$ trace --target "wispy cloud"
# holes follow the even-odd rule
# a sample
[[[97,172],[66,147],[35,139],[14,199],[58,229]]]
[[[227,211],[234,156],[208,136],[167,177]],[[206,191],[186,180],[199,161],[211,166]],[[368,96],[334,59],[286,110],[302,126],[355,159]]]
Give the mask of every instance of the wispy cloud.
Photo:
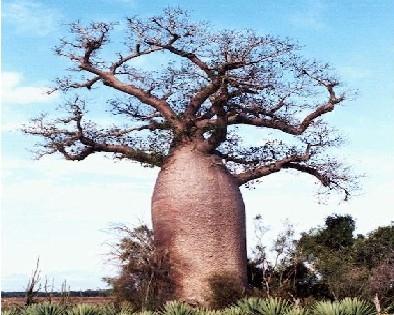
[[[46,93],[49,87],[41,86],[24,86],[20,84],[23,82],[23,77],[21,73],[15,72],[3,72],[1,75],[1,100],[3,104],[24,104],[39,103],[48,102],[54,100],[57,96],[56,92],[50,95]]]
[[[45,36],[54,31],[60,24],[60,20],[62,17],[61,13],[55,9],[47,6],[39,2],[30,0],[29,1],[23,0],[18,0],[4,3],[3,12],[2,16],[5,23],[8,23],[13,26],[13,29],[20,33],[25,33],[36,36]]]
[[[302,9],[296,12],[290,16],[290,23],[294,25],[294,26],[306,28],[316,31],[328,28],[324,18],[324,13],[327,8],[326,3],[322,0],[306,0],[302,6]]]

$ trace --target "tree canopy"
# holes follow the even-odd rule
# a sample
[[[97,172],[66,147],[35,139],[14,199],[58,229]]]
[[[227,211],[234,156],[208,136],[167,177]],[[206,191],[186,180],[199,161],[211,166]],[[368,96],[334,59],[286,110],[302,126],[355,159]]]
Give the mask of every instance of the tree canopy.
[[[80,97],[71,98],[65,105],[66,117],[52,119],[44,115],[34,119],[24,132],[39,136],[43,139],[38,155],[60,153],[68,160],[82,160],[95,152],[110,152],[117,158],[134,160],[150,166],[161,166],[176,147],[191,143],[200,151],[218,155],[241,185],[285,169],[291,169],[312,175],[329,191],[336,190],[343,192],[346,199],[354,187],[347,167],[328,154],[326,149],[341,144],[341,138],[322,120],[322,116],[332,111],[347,98],[329,65],[301,57],[299,45],[289,40],[258,34],[250,30],[240,31],[230,30],[212,31],[208,24],[192,22],[187,12],[180,9],[165,9],[161,15],[143,19],[138,17],[127,18],[125,29],[126,38],[123,43],[110,43],[110,36],[117,24],[99,22],[83,25],[78,22],[70,24],[69,36],[61,39],[54,52],[70,61],[69,75],[57,79],[55,90],[66,92],[80,89],[107,88],[121,92],[104,104],[93,104],[97,108],[109,108],[109,112],[119,117],[119,123],[109,127],[100,126],[88,117],[87,103]],[[276,131],[281,135],[261,140],[251,147],[243,138],[248,131],[240,131],[247,126]],[[149,72],[138,62],[157,54],[164,56],[167,63]]]

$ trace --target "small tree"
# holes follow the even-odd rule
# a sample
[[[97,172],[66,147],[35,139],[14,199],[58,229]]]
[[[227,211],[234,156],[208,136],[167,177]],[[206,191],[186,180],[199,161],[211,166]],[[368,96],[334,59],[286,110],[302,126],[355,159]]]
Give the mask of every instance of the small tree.
[[[239,187],[283,170],[293,170],[314,176],[326,191],[341,191],[347,200],[352,186],[346,167],[325,153],[325,149],[337,146],[341,141],[322,119],[346,99],[328,65],[302,58],[297,45],[288,40],[259,35],[251,31],[211,31],[205,23],[193,23],[187,13],[179,9],[165,9],[161,15],[143,19],[135,17],[127,18],[127,36],[123,48],[113,48],[109,40],[115,24],[95,23],[85,26],[75,22],[70,25],[71,38],[63,38],[54,52],[71,62],[71,75],[57,80],[56,90],[67,92],[71,90],[101,88],[116,92],[108,102],[111,112],[119,118],[118,123],[110,127],[100,127],[89,119],[85,102],[79,96],[66,104],[67,116],[51,120],[45,116],[37,117],[24,132],[43,138],[39,155],[61,153],[67,160],[80,161],[97,152],[113,153],[115,158],[126,159],[161,168],[152,199],[152,216],[156,247],[169,254],[171,267],[170,274],[175,284],[175,294],[179,299],[204,303],[210,276],[227,272],[237,275],[240,286],[246,285],[246,242],[244,205]],[[145,71],[139,60],[149,61],[160,53],[168,63],[154,71]],[[252,145],[242,142],[242,138],[250,132],[252,127],[263,132],[263,136]],[[105,105],[94,102],[95,110],[103,109]],[[112,60],[110,56],[112,47],[116,52]],[[268,131],[275,131],[275,137],[269,137]]]

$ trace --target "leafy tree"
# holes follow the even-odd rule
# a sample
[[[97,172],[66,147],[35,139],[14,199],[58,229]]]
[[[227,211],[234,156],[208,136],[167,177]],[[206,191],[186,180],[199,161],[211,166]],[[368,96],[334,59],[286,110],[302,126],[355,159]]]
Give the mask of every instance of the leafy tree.
[[[333,215],[325,218],[325,226],[317,229],[313,229],[308,233],[303,233],[297,245],[299,254],[304,257],[305,261],[313,267],[322,279],[322,282],[328,286],[332,298],[341,298],[347,296],[359,295],[360,283],[365,283],[367,274],[363,268],[358,269],[353,265],[352,246],[354,241],[353,237],[353,233],[355,229],[355,223],[353,219],[350,215]]]
[[[384,305],[388,305],[388,301],[392,300],[394,292],[393,287],[394,280],[393,271],[394,243],[394,225],[380,227],[366,236],[359,235],[354,238],[355,223],[350,215],[331,215],[325,221],[325,227],[313,229],[308,233],[303,233],[297,244],[297,252],[304,262],[312,267],[320,279],[321,283],[327,285],[332,298],[340,299],[349,296],[361,296],[372,299],[375,294],[379,295]]]
[[[179,9],[166,9],[161,15],[144,19],[129,17],[125,27],[127,35],[123,47],[112,45],[109,38],[116,25],[102,22],[85,25],[73,22],[70,26],[70,36],[62,39],[55,52],[70,62],[70,75],[57,79],[56,90],[66,92],[74,90],[101,88],[107,90],[109,111],[119,120],[111,126],[99,126],[89,117],[88,106],[80,96],[65,103],[66,116],[54,119],[44,115],[33,120],[31,125],[24,129],[27,134],[40,136],[42,140],[39,155],[59,153],[67,160],[80,161],[98,152],[111,153],[118,159],[126,159],[161,168],[152,199],[152,215],[156,247],[169,254],[171,267],[170,275],[175,284],[175,296],[183,300],[204,302],[209,278],[214,274],[226,272],[237,275],[237,282],[243,287],[246,283],[246,245],[244,205],[239,187],[269,175],[285,170],[292,170],[311,175],[321,183],[324,191],[341,191],[347,199],[353,187],[347,168],[326,153],[326,149],[340,145],[341,139],[321,118],[342,104],[346,97],[328,65],[302,58],[297,44],[268,35],[262,36],[250,31],[212,31],[206,23],[193,23],[187,13]],[[276,131],[275,138],[263,136],[264,140],[250,146],[248,134],[252,127],[266,135],[268,131]],[[167,64],[149,72],[143,65],[154,61],[159,53]],[[99,98],[92,106],[96,112],[105,109]]]
[[[303,233],[301,238],[298,243],[298,245],[305,253],[310,254],[317,253],[321,251],[329,250],[334,252],[343,249],[350,247],[354,243],[353,235],[355,228],[355,223],[353,219],[350,215],[344,215],[344,216],[333,214],[335,215],[330,216],[325,219],[325,227],[318,229],[313,229],[307,233]]]
[[[359,239],[355,244],[356,258],[357,262],[361,265],[365,265],[369,268],[372,268],[378,265],[387,258],[392,256],[394,251],[394,224],[390,224],[392,225],[378,227],[377,229],[369,234],[368,237]]]

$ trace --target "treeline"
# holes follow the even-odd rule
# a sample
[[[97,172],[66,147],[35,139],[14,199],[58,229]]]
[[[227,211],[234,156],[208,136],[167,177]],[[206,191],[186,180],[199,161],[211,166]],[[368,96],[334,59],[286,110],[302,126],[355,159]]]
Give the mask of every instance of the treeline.
[[[394,225],[381,226],[367,235],[355,235],[355,220],[349,215],[333,215],[326,218],[323,225],[311,229],[296,237],[293,227],[289,223],[271,244],[265,244],[262,240],[266,229],[261,215],[255,218],[258,241],[248,262],[248,279],[249,285],[246,291],[236,286],[234,281],[226,275],[215,275],[211,280],[211,288],[214,294],[210,305],[216,308],[226,307],[238,299],[247,296],[255,296],[264,298],[278,297],[307,305],[319,300],[340,300],[346,297],[357,297],[372,301],[384,307],[390,306],[394,300]],[[143,309],[157,309],[171,296],[171,285],[168,280],[168,265],[165,257],[161,257],[155,252],[153,232],[144,225],[133,229],[123,226],[116,227],[120,237],[113,246],[112,256],[120,265],[120,272],[117,277],[104,279],[112,288],[113,295],[120,301],[126,300]]]
[[[81,291],[68,291],[66,292],[67,296],[72,297],[105,297],[111,295],[111,290],[107,289],[97,290],[93,290],[87,289],[89,290]],[[57,297],[61,297],[65,295],[65,293],[63,292],[35,292],[35,296],[38,297],[50,297],[48,296]],[[26,293],[25,291],[21,292],[7,292],[1,291],[1,297],[5,298],[18,297],[26,297]]]

